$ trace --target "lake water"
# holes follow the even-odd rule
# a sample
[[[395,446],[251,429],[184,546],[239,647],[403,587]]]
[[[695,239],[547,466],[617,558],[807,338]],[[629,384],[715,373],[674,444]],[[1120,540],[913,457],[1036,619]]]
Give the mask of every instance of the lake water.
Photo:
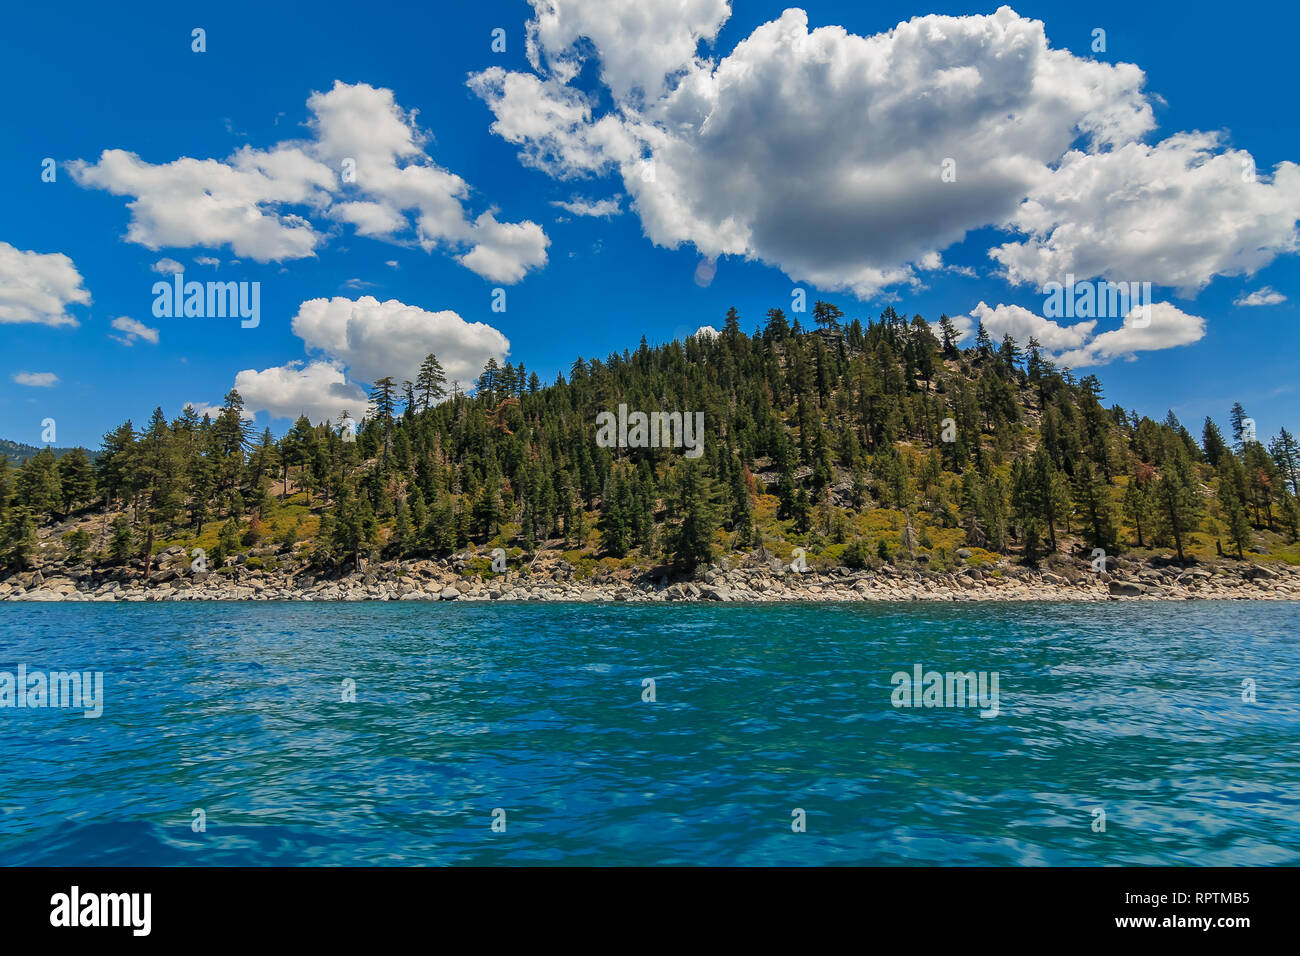
[[[0,671],[102,671],[103,716],[87,720],[78,709],[0,707],[0,864],[253,864],[1299,864],[1300,848],[1300,604],[1227,602],[1099,604],[707,605],[169,603],[0,605]],[[998,672],[997,715],[972,707],[894,707],[892,674],[924,670]],[[1242,701],[1244,680],[1254,681],[1255,702]]]

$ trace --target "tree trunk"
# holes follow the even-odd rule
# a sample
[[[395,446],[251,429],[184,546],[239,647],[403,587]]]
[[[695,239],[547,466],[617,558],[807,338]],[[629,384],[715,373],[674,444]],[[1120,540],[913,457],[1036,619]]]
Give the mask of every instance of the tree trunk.
[[[155,538],[155,533],[153,523],[149,522],[146,539],[144,576],[147,579],[151,573],[153,552],[152,551]]]

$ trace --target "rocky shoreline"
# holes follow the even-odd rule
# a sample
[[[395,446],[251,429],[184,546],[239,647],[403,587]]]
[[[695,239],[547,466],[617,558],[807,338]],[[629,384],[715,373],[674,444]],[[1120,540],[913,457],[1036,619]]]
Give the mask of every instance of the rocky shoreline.
[[[635,570],[601,571],[583,580],[568,563],[558,559],[538,569],[513,569],[498,575],[472,572],[468,553],[447,559],[374,562],[360,572],[326,573],[304,564],[285,570],[253,570],[240,565],[217,572],[192,570],[182,549],[161,552],[158,565],[146,579],[142,568],[45,567],[0,578],[0,601],[50,602],[55,601],[487,601],[650,602],[683,601],[749,602],[1194,600],[1199,599],[1300,600],[1300,568],[1279,564],[1221,562],[1183,567],[1168,559],[1137,562],[1109,558],[1105,571],[1094,571],[1086,560],[1063,559],[1043,569],[1030,569],[1005,561],[944,571],[886,566],[872,570],[829,569],[795,572],[768,555],[718,562],[690,580],[670,580],[665,574]]]

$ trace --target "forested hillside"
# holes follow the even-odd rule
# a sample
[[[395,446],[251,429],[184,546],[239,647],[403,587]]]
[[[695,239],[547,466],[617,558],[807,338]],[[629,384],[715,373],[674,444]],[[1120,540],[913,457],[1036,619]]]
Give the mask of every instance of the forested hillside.
[[[1300,445],[1286,429],[1266,443],[1252,440],[1245,409],[1234,406],[1227,437],[1209,418],[1193,434],[1170,413],[1160,421],[1105,403],[1101,382],[1054,367],[1035,341],[991,343],[983,328],[963,351],[946,316],[936,326],[886,310],[878,321],[846,323],[836,306],[818,302],[812,331],[772,308],[761,331],[746,335],[733,309],[720,333],[573,363],[570,373],[545,386],[521,364],[487,364],[472,396],[449,389],[435,356],[427,358],[416,382],[375,382],[369,410],[351,409],[356,428],[299,419],[281,438],[251,432],[236,391],[213,420],[187,410],[170,422],[159,408],[141,425],[129,421],[106,434],[94,461],[78,449],[59,458],[46,449],[15,469],[0,455],[0,561],[12,569],[56,561],[149,567],[164,546],[203,547],[211,566],[350,568],[377,558],[408,558],[501,548],[516,567],[546,548],[578,566],[666,566],[686,575],[727,552],[763,550],[786,559],[800,547],[810,565],[877,566],[881,561],[951,567],[956,556],[1038,562],[1054,553],[1162,549],[1178,560],[1262,555],[1298,563]],[[624,404],[631,410],[704,413],[702,454],[693,460],[679,448],[606,448],[597,444],[597,416]]]
[[[40,447],[16,442],[0,438],[0,458],[6,459],[10,464],[17,465],[21,464],[41,451]],[[60,448],[52,448],[51,450],[58,458],[67,453],[72,449]]]

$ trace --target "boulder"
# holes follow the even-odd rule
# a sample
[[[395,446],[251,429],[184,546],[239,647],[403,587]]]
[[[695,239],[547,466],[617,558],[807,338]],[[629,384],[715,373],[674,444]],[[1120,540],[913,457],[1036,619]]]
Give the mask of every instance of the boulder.
[[[1134,597],[1141,596],[1144,592],[1142,586],[1134,583],[1122,581],[1111,581],[1108,586],[1110,594],[1116,596]]]

